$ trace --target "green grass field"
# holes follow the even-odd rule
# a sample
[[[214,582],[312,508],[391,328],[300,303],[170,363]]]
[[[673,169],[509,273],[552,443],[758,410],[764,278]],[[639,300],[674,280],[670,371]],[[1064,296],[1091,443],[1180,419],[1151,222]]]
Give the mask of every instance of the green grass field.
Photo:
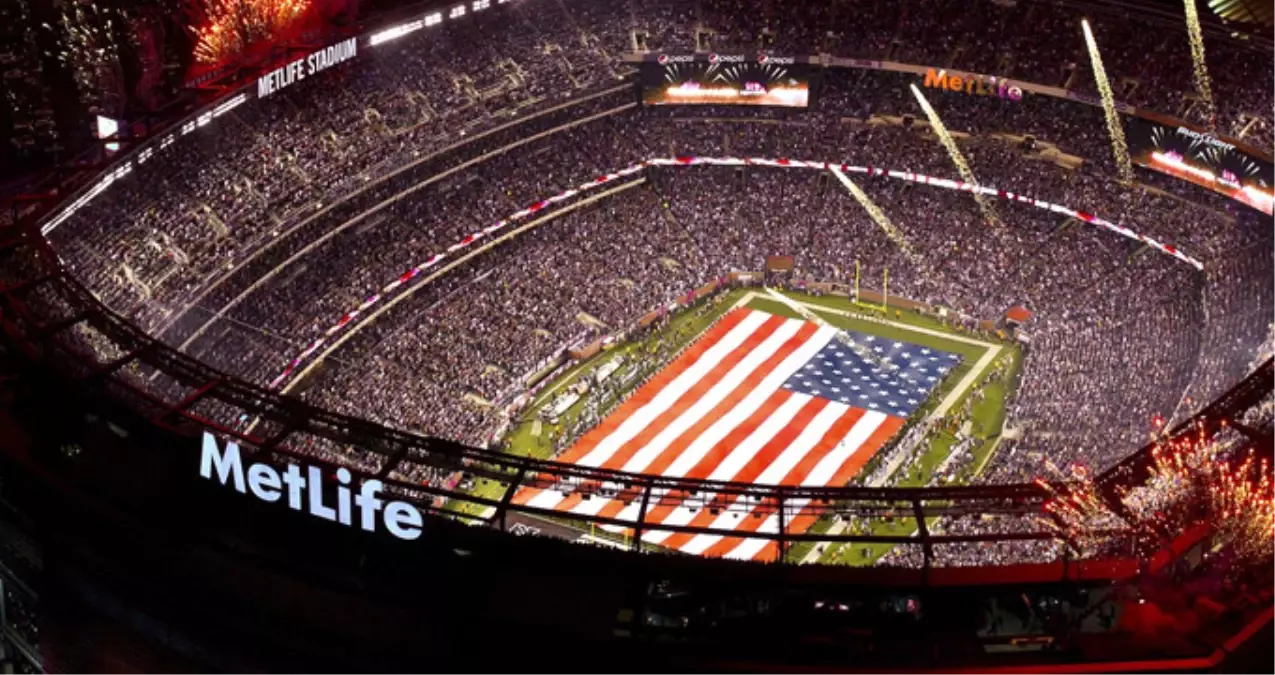
[[[706,302],[715,303],[701,314],[702,303],[677,313],[660,328],[639,340],[619,344],[571,367],[538,393],[507,432],[509,453],[546,459],[554,454],[551,437],[570,426],[585,407],[587,395],[562,414],[557,425],[536,421],[538,411],[554,399],[554,395],[612,359],[651,351],[662,338],[671,345],[673,354],[699,337],[702,332],[750,292],[760,293],[752,289],[735,289]],[[879,309],[861,307],[845,297],[811,295],[793,292],[786,295],[807,306],[832,326],[963,355],[961,364],[947,375],[924,406],[913,413],[913,421],[931,413],[962,381],[990,348],[957,339],[964,337],[935,318],[908,311],[889,310],[888,316]],[[972,416],[977,439],[975,468],[982,468],[995,445],[1005,416],[1004,401],[1016,380],[1020,354],[1016,346],[1005,345],[998,359],[1013,359],[1007,376],[984,387],[985,399],[974,406]],[[947,433],[938,433],[928,440],[929,446],[915,466],[899,469],[909,473],[899,483],[906,486],[925,485],[947,456],[956,438]],[[821,563],[869,564],[888,550],[888,546],[862,546],[829,547],[820,558]],[[752,297],[746,307],[798,319],[800,315],[787,305],[765,297]],[[480,480],[471,493],[490,499],[499,499],[507,489],[504,482]],[[453,501],[448,507],[459,513],[472,516],[481,513],[486,507]],[[911,523],[879,524],[877,531],[907,534],[914,528]],[[789,560],[802,560],[810,552],[812,545],[798,545],[789,550]],[[824,532],[833,524],[826,518],[813,525],[812,532]],[[620,537],[598,530],[594,536],[621,541]],[[954,401],[953,410],[962,406],[968,391]],[[944,333],[938,336],[915,331],[911,327]],[[876,462],[870,462],[862,471],[873,471]],[[880,323],[881,318],[903,326]],[[654,373],[642,373],[638,381]]]

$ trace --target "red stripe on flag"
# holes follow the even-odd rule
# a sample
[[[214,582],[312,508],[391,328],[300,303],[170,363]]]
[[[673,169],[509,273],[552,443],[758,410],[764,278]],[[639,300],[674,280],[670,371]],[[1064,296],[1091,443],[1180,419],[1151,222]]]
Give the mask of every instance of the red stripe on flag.
[[[670,382],[688,368],[746,318],[751,310],[739,308],[727,314],[671,364],[647,382],[596,427],[588,432],[570,448],[554,461],[573,464],[593,450],[601,440],[612,433],[636,411],[648,403]],[[542,488],[523,488],[514,498],[515,504],[524,504],[541,492]]]
[[[851,430],[861,419],[865,413],[862,409],[848,408],[844,414],[838,418],[816,443],[780,481],[781,485],[800,485],[814,468]],[[710,546],[702,555],[716,557],[724,555],[735,548],[741,542],[732,542],[728,539],[723,539]],[[768,507],[764,504],[756,508],[752,514],[741,522],[736,531],[754,532],[765,522],[765,517],[754,518],[759,509],[764,509]],[[878,432],[874,432],[866,441],[852,452],[852,457],[870,445]],[[769,509],[773,512],[773,506]]]
[[[828,484],[834,486],[843,485],[852,478],[881,447],[900,430],[906,420],[900,417],[888,416],[866,441],[840,466]],[[786,526],[788,533],[802,533],[809,529],[818,518],[805,506]],[[774,560],[778,552],[777,542],[770,542],[752,558],[757,561]]]
[[[657,415],[655,419],[637,434],[625,442],[601,464],[603,468],[615,470],[622,469],[630,459],[694,405],[742,361],[784,324],[788,320],[779,316],[771,316],[729,354],[719,362],[702,378],[686,391],[668,408]],[[604,507],[608,517],[616,514],[625,506],[619,499]],[[568,500],[558,504],[557,510],[569,510],[578,504],[580,500]],[[697,423],[712,423],[701,418]],[[658,473],[639,468],[638,470],[648,473]]]

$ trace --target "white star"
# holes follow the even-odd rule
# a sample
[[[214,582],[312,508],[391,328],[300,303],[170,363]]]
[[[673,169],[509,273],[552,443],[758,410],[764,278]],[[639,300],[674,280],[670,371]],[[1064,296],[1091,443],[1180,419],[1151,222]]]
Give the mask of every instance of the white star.
[[[933,376],[928,376],[926,379],[931,382],[937,381],[936,380],[937,378]]]
[[[837,351],[839,352],[835,352],[835,356],[839,357],[843,357],[843,352]]]
[[[927,348],[923,348],[921,351],[921,353],[926,355],[930,354],[930,350]]]
[[[897,402],[893,401],[893,400],[889,402],[889,405],[892,407],[898,407],[898,406]]]
[[[825,385],[830,385],[831,383],[830,381],[825,379],[820,381]]]
[[[874,348],[874,351],[880,353],[884,351],[882,347],[878,346]]]
[[[938,360],[938,358],[936,357],[930,357],[929,360],[930,362],[934,362]]]
[[[836,393],[840,393],[841,390],[839,388],[835,387],[832,387],[831,386],[830,391]]]
[[[870,404],[869,402],[869,407],[875,409],[879,407],[876,402],[871,402]]]
[[[861,381],[868,381],[871,379],[870,376],[864,375],[865,376],[861,376]]]
[[[912,405],[916,405],[917,404],[917,400],[915,399],[908,399],[908,403]]]
[[[851,379],[843,377],[840,381],[843,383],[849,383]]]
[[[903,343],[899,342],[894,342],[893,347],[897,349],[903,347]]]
[[[861,388],[857,385],[852,385],[850,388],[855,391],[859,391],[860,389]]]
[[[813,374],[816,375],[821,375],[824,373],[820,370],[818,370],[816,369]]]
[[[876,336],[869,336],[865,339],[867,339],[867,341],[871,342],[876,340]]]
[[[859,398],[862,399],[867,399],[868,397],[868,395],[864,394],[860,394]]]
[[[804,369],[812,369],[815,367],[814,364],[809,363],[804,366]]]

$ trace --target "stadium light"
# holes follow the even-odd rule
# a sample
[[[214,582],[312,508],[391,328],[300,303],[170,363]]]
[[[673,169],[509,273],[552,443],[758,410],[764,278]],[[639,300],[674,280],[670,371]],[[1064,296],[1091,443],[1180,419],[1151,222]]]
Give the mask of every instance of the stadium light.
[[[453,19],[459,18],[464,16],[466,12],[466,9],[464,5],[459,5],[452,8],[449,13],[448,18]]]
[[[115,136],[119,129],[119,121],[99,115],[96,118],[96,135],[99,139],[103,139]],[[119,143],[115,142],[109,142],[103,145],[108,152],[115,152],[119,150]]]
[[[427,27],[438,25],[442,22],[442,16],[441,12],[435,12],[428,15],[424,19],[424,25]]]
[[[426,25],[424,20],[416,20],[386,29],[372,35],[369,41],[369,46],[375,46],[398,38],[421,29]]]
[[[490,0],[473,0],[471,7],[472,11],[479,11],[484,10],[490,7]]]

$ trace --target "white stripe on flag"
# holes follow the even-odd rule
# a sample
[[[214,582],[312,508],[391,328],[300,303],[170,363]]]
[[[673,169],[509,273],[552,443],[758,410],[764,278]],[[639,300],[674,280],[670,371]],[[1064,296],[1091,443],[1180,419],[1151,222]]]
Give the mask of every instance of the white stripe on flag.
[[[821,327],[778,365],[754,388],[728,412],[701,433],[660,475],[668,477],[681,477],[697,465],[711,449],[729,433],[745,421],[777,391],[787,379],[823,348],[835,335],[835,329]],[[673,426],[678,426],[677,433],[666,437],[663,432],[623,467],[627,471],[641,471],[659,456],[671,441],[709,412],[720,400],[733,391],[751,373],[777,350],[777,346],[764,352],[754,365],[747,364],[753,354],[740,363],[719,385],[725,385],[720,396],[714,396],[712,405],[691,407]],[[635,502],[628,505],[617,514],[618,519],[634,521],[641,504]],[[744,454],[737,449],[732,455],[740,455],[729,475],[733,475],[761,445]],[[576,513],[595,513],[603,507],[589,501],[577,505]],[[796,332],[786,330],[791,326],[798,329],[806,322],[794,321],[781,327],[785,334],[780,346]],[[646,455],[645,461],[638,462],[638,455]],[[785,424],[792,414],[781,419]],[[714,476],[728,475],[714,471]],[[770,439],[772,432],[762,442]]]
[[[759,484],[775,484],[785,476],[790,469],[820,441],[836,421],[849,411],[849,406],[835,402],[829,402],[810,422],[793,441],[758,478],[755,482]],[[680,548],[684,553],[700,554],[722,538],[718,535],[701,535],[694,537]],[[734,513],[727,509],[715,519],[710,527],[726,529],[732,528],[743,520],[737,507]]]
[[[747,437],[733,449],[731,453],[714,471],[710,478],[716,480],[727,480],[718,476],[732,476],[754,455],[781,430],[785,427],[795,414],[811,400],[810,396],[802,394],[793,394]],[[667,525],[686,525],[694,516],[695,512],[685,506],[678,506],[663,522]],[[652,543],[659,543],[672,534],[667,531],[650,531],[643,534],[643,540]],[[726,474],[723,468],[729,463],[730,474]],[[711,499],[711,495],[704,498]]]
[[[623,421],[617,429],[601,441],[588,453],[577,461],[577,465],[595,467],[602,465],[626,442],[647,426],[740,345],[773,315],[764,312],[752,311],[716,343],[702,354],[697,360],[671,381],[649,401]],[[547,509],[554,507],[566,497],[553,490],[543,490],[528,502],[528,506]]]
[[[659,457],[669,445],[710,412],[725,398],[736,391],[742,382],[793,337],[806,322],[787,320],[773,334],[745,356],[724,377],[698,400],[684,410],[682,414],[634,454],[621,470],[640,473]],[[705,434],[684,450],[661,475],[668,476],[680,476],[687,471],[711,448],[712,444],[704,446],[700,443]],[[714,427],[727,423],[730,429],[745,419],[750,411],[742,411],[740,406],[736,404]],[[571,509],[573,513],[595,515],[605,504],[606,500],[588,500]],[[807,351],[811,346],[809,341],[779,366],[787,366],[797,354]],[[696,453],[697,446],[703,446],[689,465],[682,460]],[[776,370],[771,372],[763,384],[781,373]],[[797,366],[810,358],[806,356]],[[679,473],[678,466],[684,466]],[[820,348],[815,346],[814,353]]]
[[[835,450],[823,458],[800,484],[809,487],[825,486],[841,465],[862,449],[863,445],[887,418],[885,414],[868,410],[846,437],[846,442],[838,445]],[[748,538],[724,556],[735,559],[752,559],[769,541],[765,539]],[[808,503],[808,499],[793,499],[786,504],[789,520],[795,517]],[[778,532],[778,514],[767,516],[762,526],[758,528],[757,532],[772,533]]]

